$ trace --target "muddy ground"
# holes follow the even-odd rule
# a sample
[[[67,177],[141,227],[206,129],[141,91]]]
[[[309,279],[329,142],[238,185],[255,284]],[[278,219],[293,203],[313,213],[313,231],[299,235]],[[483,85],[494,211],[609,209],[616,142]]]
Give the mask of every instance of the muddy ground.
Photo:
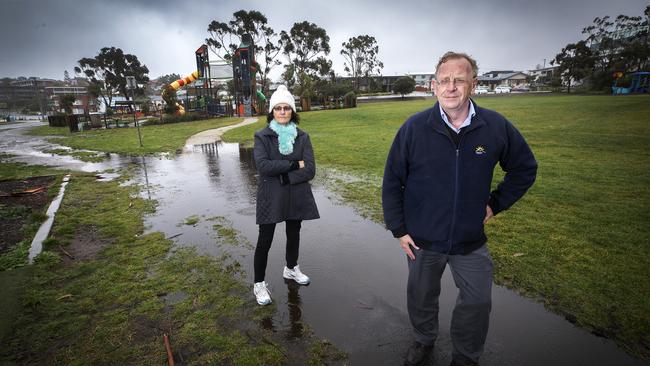
[[[56,176],[45,176],[43,177],[35,177],[17,180],[10,180],[0,181],[0,220],[2,220],[2,230],[0,230],[0,254],[8,251],[18,243],[25,239],[24,227],[34,215],[42,215],[53,198],[48,192],[49,188],[55,184]]]

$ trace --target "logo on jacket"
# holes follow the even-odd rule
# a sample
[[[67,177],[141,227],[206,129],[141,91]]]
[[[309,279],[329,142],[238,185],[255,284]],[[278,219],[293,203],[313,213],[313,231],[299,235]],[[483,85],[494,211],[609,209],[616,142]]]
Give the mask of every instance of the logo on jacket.
[[[486,150],[484,146],[478,145],[475,149],[475,154],[478,155],[482,155],[486,153]]]

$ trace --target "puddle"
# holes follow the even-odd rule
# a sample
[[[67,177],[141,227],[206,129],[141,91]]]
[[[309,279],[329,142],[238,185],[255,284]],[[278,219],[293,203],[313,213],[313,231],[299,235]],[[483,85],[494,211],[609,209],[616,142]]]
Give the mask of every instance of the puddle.
[[[63,198],[65,190],[70,178],[70,175],[65,175],[63,179],[57,196],[50,204],[46,212],[47,218],[40,226],[32,241],[29,251],[28,258],[28,263],[32,264],[35,257],[39,255],[42,252],[43,242],[48,236],[54,222],[55,215],[59,208]]]
[[[120,177],[120,174],[116,173],[107,173],[106,172],[96,175],[97,181],[106,182],[111,181]]]
[[[36,121],[30,121],[4,126],[0,126],[0,151],[7,154],[14,155],[10,160],[29,164],[43,165],[72,170],[86,172],[99,172],[110,169],[116,169],[123,168],[132,163],[136,163],[139,157],[127,157],[114,154],[106,154],[106,159],[101,162],[84,162],[68,155],[60,155],[43,152],[45,151],[59,149],[69,149],[69,148],[46,141],[46,137],[40,136],[30,136],[24,135],[25,130],[37,126],[47,125],[47,123]]]
[[[348,353],[351,365],[394,365],[403,363],[403,355],[412,339],[406,308],[406,260],[397,243],[382,226],[359,216],[352,207],[330,200],[331,195],[318,178],[312,186],[322,219],[303,222],[299,264],[313,281],[309,286],[297,286],[282,277],[285,244],[284,225],[278,225],[273,246],[270,251],[266,279],[278,310],[274,317],[263,321],[265,327],[290,339],[300,337],[308,330],[318,337],[327,338],[340,349]],[[239,261],[246,272],[248,282],[252,284],[253,247],[257,237],[255,217],[256,177],[251,149],[240,149],[237,144],[213,143],[193,146],[174,158],[162,157],[121,157],[112,155],[108,161],[100,164],[77,162],[63,164],[70,169],[98,171],[135,164],[140,166],[133,179],[143,186],[142,194],[159,202],[157,213],[145,219],[149,231],[162,231],[180,246],[191,246],[201,253],[220,256],[226,251]],[[543,306],[502,287],[494,286],[490,329],[481,366],[498,365],[648,365],[627,355],[610,340],[600,338],[574,326],[563,318],[545,310]],[[457,291],[447,270],[442,278],[442,294],[440,298],[440,334],[436,346],[436,358],[441,365],[450,363],[451,342],[449,336],[450,317]],[[238,239],[233,245],[222,245],[215,226],[214,217],[221,217],[236,230]],[[195,214],[200,218],[195,225],[177,225]],[[21,157],[32,163],[40,163],[23,148]],[[21,137],[26,145],[43,143],[34,138]],[[16,136],[15,129],[0,130],[4,142],[6,133]],[[179,294],[173,294],[165,301],[174,301]],[[46,159],[49,163],[60,164],[60,160]],[[250,302],[255,302],[251,289]]]

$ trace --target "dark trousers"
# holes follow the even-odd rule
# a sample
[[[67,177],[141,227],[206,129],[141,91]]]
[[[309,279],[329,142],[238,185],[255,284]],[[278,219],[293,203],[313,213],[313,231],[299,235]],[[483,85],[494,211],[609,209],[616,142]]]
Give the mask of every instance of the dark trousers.
[[[438,334],[438,301],[441,289],[440,280],[447,265],[450,266],[455,284],[459,292],[453,312],[450,331],[453,347],[452,357],[460,361],[465,359],[477,362],[482,353],[488,330],[491,305],[491,293],[493,277],[493,264],[486,245],[479,248],[467,255],[450,255],[424,250],[416,250],[416,260],[408,259],[409,273],[407,292],[407,304],[409,316],[414,330],[415,339],[420,343],[429,345],[434,343]]]
[[[266,268],[268,259],[268,255],[273,239],[276,223],[271,224],[263,224],[259,225],[259,234],[254,256],[254,282],[259,282],[264,281]],[[300,233],[301,225],[301,220],[286,220],[286,235],[287,239],[286,246],[286,266],[293,269],[297,264],[299,252]]]

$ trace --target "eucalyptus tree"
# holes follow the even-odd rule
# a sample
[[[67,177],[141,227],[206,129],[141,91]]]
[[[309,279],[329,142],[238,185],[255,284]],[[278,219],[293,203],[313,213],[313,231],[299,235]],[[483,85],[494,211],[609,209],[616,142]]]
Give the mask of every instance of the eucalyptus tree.
[[[245,34],[250,35],[255,46],[254,50],[256,63],[254,66],[258,73],[261,85],[261,89],[265,92],[268,88],[268,75],[273,68],[281,63],[277,58],[281,50],[279,43],[279,35],[268,24],[268,20],[265,15],[258,11],[252,10],[250,11],[240,10],[232,14],[232,18],[227,23],[214,20],[209,24],[208,29],[210,37],[206,39],[206,43],[217,57],[229,64],[232,64],[232,60],[235,53],[241,44]]]
[[[315,94],[314,85],[316,80],[323,74],[327,74],[331,68],[331,62],[324,57],[330,52],[329,39],[326,30],[313,23],[303,21],[293,25],[289,32],[283,31],[280,34],[280,39],[282,50],[288,61],[283,76],[284,80],[290,85],[296,84],[294,92],[300,96],[303,109],[310,110],[310,98]]]
[[[344,65],[344,70],[354,79],[355,90],[359,91],[359,81],[361,77],[368,78],[373,72],[380,73],[383,68],[383,63],[378,59],[379,47],[375,37],[367,35],[359,35],[361,36],[352,37],[346,42],[342,43],[342,49],[340,52],[343,56],[345,60]]]
[[[92,58],[83,58],[78,61],[79,66],[74,67],[75,73],[84,75],[87,79],[91,86],[104,101],[105,105],[109,108],[115,95],[122,94],[126,100],[130,99],[126,83],[126,76],[134,76],[138,85],[145,85],[149,82],[148,72],[148,68],[139,61],[136,55],[126,54],[119,48],[111,47],[105,47],[100,50],[98,55]]]

